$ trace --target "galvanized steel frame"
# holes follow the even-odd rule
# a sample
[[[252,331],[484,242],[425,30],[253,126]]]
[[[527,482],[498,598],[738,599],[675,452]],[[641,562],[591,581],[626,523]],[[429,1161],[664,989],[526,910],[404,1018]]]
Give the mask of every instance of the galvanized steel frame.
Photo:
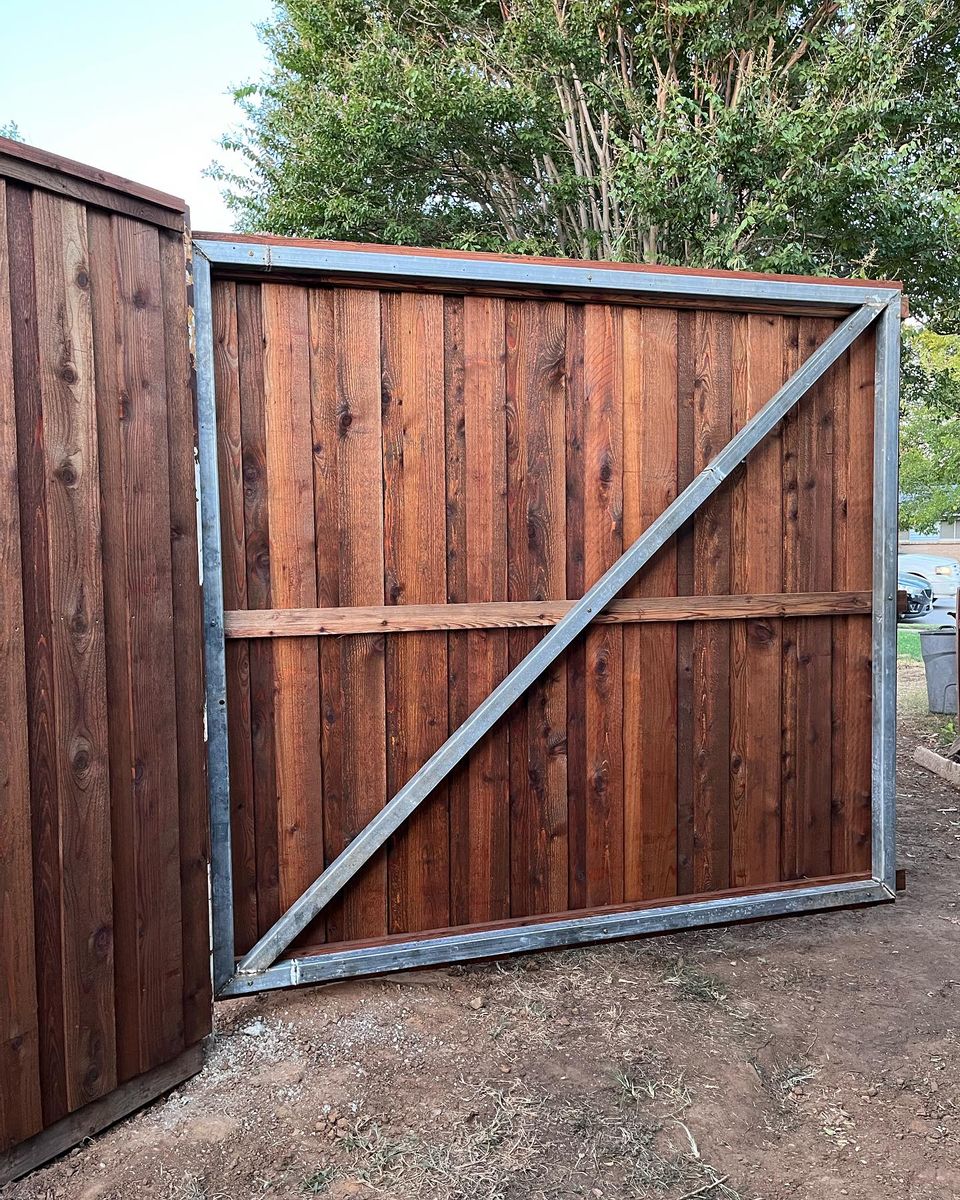
[[[892,900],[895,886],[895,820],[894,797],[897,446],[900,292],[889,287],[612,270],[590,265],[572,266],[311,247],[199,240],[194,242],[194,272],[207,695],[208,771],[211,816],[214,976],[216,995],[224,996],[446,962],[699,926]],[[330,866],[236,967],[234,954],[224,640],[210,264],[258,276],[275,269],[311,275],[454,282],[638,293],[681,303],[699,298],[850,307],[851,315],[588,593],[581,599]],[[505,929],[459,932],[372,947],[337,950],[276,963],[279,954],[517,698],[766,435],[836,358],[878,317],[875,408],[872,777],[872,871],[869,879],[776,889],[748,896],[729,896],[569,918]]]

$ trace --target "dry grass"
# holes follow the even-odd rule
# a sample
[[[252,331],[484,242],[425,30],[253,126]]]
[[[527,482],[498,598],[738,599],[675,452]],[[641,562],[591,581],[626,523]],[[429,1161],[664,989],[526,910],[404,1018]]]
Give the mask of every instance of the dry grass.
[[[342,1143],[350,1158],[346,1171],[322,1163],[303,1183],[305,1194],[323,1194],[340,1177],[364,1182],[377,1194],[421,1195],[443,1200],[504,1200],[523,1180],[523,1195],[539,1198],[605,1194],[590,1183],[609,1180],[639,1200],[670,1195],[679,1199],[700,1196],[739,1200],[739,1194],[720,1171],[704,1159],[687,1124],[682,1119],[692,1100],[681,1075],[667,1072],[652,1059],[625,1063],[613,1075],[602,1106],[571,1094],[563,1096],[518,1080],[501,1087],[464,1088],[466,1103],[461,1113],[434,1140],[419,1134],[398,1135],[371,1115],[359,1118]],[[577,1145],[577,1155],[568,1157],[557,1171],[566,1147]]]

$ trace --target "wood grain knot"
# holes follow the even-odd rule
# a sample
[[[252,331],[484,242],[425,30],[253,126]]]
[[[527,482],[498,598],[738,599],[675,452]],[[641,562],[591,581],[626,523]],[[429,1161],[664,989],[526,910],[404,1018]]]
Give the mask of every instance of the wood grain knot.
[[[71,487],[75,486],[78,480],[78,474],[71,460],[67,459],[62,461],[54,471],[54,478],[66,487]]]

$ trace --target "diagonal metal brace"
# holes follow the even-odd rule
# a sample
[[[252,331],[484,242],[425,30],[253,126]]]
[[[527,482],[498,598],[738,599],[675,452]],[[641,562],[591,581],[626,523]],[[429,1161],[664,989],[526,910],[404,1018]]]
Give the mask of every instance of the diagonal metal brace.
[[[398,828],[443,781],[479,741],[667,541],[691,517],[887,306],[884,301],[868,301],[845,320],[723,449],[489,695],[249,951],[239,964],[240,973],[255,973],[267,969],[289,945]]]

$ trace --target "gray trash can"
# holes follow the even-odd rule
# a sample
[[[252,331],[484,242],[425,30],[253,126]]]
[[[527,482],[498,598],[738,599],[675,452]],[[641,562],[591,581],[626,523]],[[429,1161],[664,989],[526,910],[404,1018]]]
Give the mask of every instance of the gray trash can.
[[[953,714],[958,712],[957,668],[957,633],[953,627],[940,630],[918,631],[925,670],[929,709],[931,713]]]

